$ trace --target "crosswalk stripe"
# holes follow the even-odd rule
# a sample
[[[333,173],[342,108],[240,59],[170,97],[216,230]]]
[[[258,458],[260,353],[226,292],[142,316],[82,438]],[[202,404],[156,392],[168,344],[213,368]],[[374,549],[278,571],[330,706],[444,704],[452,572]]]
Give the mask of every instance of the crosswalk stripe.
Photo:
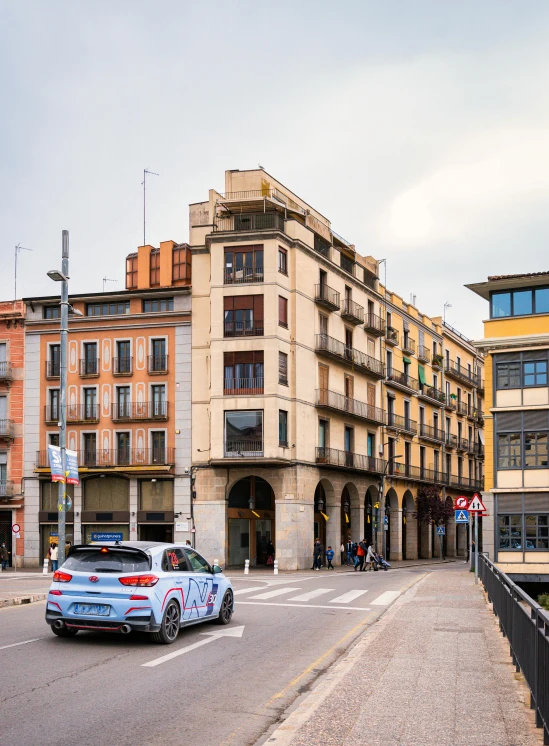
[[[336,589],[332,589],[318,589],[287,599],[290,601],[300,601],[305,602],[330,592],[332,592]]]
[[[329,603],[348,603],[354,600],[364,594],[368,592],[368,590],[352,590],[342,595],[330,600]]]
[[[371,605],[379,605],[381,606],[388,605],[401,595],[401,591],[386,591],[371,602]]]
[[[247,593],[256,592],[261,589],[256,587],[252,587],[250,588],[246,588],[235,590],[233,592],[235,596],[238,595]]]
[[[261,599],[267,599],[282,595],[288,593],[293,592],[301,589],[293,587],[294,588],[281,588],[263,593],[259,595],[250,597],[251,600]]]

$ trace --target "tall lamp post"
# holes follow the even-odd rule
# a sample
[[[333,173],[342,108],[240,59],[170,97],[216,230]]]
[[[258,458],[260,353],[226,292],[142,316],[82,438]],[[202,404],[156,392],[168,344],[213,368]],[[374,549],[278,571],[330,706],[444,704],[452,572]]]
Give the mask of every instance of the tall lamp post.
[[[67,381],[67,348],[69,305],[68,299],[69,245],[69,234],[68,230],[62,230],[62,270],[50,270],[47,274],[54,282],[61,282],[60,347],[60,396],[59,425],[59,443],[64,481],[59,481],[58,512],[58,563],[59,567],[65,562],[66,527],[66,403]],[[81,313],[71,309],[74,315],[82,315]]]

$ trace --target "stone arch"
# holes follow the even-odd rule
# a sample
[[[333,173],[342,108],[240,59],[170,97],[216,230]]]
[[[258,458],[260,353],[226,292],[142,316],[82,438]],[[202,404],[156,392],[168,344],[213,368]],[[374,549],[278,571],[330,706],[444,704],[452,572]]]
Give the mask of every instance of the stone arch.
[[[418,541],[417,520],[415,500],[411,491],[408,488],[404,493],[402,500],[402,559],[414,560],[418,558]]]
[[[401,559],[401,542],[400,538],[401,528],[401,521],[399,513],[399,504],[397,492],[392,486],[387,492],[385,496],[385,516],[388,527],[386,530],[384,525],[379,528],[385,533],[381,543],[385,545],[385,552],[386,558],[396,560]]]
[[[272,485],[261,476],[250,474],[234,481],[228,491],[227,497],[228,511],[228,541],[229,565],[236,566],[243,566],[247,558],[252,566],[266,564],[269,542],[275,542],[275,495]]]
[[[374,507],[379,499],[379,491],[376,485],[370,485],[366,492],[364,500],[364,537],[369,543],[374,543],[374,523],[379,512]]]
[[[340,523],[341,527],[341,542],[345,544],[348,539],[359,540],[355,537],[361,532],[360,500],[358,490],[355,484],[351,482],[347,482],[343,487],[341,494]]]
[[[313,536],[311,542],[312,548],[314,538],[319,538],[324,548],[331,542],[331,535],[333,532],[329,530],[328,525],[330,522],[334,523],[339,516],[338,509],[340,508],[335,506],[336,501],[335,492],[332,482],[326,478],[322,478],[317,484],[315,489],[314,496]],[[337,558],[338,552],[334,549]],[[339,544],[335,545],[338,549]]]

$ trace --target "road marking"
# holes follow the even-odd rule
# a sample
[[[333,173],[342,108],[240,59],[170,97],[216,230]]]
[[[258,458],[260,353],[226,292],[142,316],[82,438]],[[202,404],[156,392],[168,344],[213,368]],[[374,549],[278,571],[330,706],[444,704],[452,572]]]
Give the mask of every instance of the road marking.
[[[383,593],[370,603],[373,605],[384,606],[388,605],[401,595],[401,591],[386,591]]]
[[[245,601],[239,601],[237,606],[246,605],[272,606],[298,608],[305,609],[328,609],[332,611],[337,610],[345,611],[349,610],[353,610],[366,612],[371,610],[368,608],[361,607],[337,606],[329,606],[319,605],[301,604],[297,603],[293,604],[289,603],[263,602]]]
[[[3,646],[0,647],[0,650],[2,650],[18,646],[27,644],[44,639],[46,638],[35,638],[29,640],[11,644]]]
[[[354,600],[364,594],[368,592],[368,590],[353,590],[346,593],[331,600],[329,603],[338,603],[345,604],[350,602]]]
[[[155,667],[209,643],[224,637],[241,638],[245,627],[243,624],[242,626],[234,627],[213,632],[209,632],[199,633],[202,635],[206,635],[207,639],[199,641],[144,664],[141,664],[142,667]]]
[[[256,596],[250,597],[254,600],[267,599],[271,598],[292,592],[296,590],[301,590],[298,588],[280,588],[278,589],[269,591]]]
[[[327,593],[333,592],[336,589],[332,589],[318,589],[287,599],[290,601],[295,601],[306,602],[317,597]]]
[[[235,590],[233,591],[234,595],[238,595],[247,593],[256,592],[259,590],[261,590],[256,587],[251,587],[253,588],[246,588]]]

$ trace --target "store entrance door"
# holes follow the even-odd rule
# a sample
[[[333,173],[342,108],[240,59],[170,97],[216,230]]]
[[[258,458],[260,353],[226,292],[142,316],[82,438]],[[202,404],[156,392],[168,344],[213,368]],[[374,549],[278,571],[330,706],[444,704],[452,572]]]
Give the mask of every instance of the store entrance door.
[[[170,543],[173,542],[173,525],[159,524],[145,525],[147,524],[139,524],[139,540],[155,542],[166,542]]]
[[[5,542],[8,552],[8,566],[12,567],[12,515],[11,511],[0,511],[0,543]]]
[[[244,566],[245,560],[250,559],[250,520],[243,518],[229,518],[229,566]]]

